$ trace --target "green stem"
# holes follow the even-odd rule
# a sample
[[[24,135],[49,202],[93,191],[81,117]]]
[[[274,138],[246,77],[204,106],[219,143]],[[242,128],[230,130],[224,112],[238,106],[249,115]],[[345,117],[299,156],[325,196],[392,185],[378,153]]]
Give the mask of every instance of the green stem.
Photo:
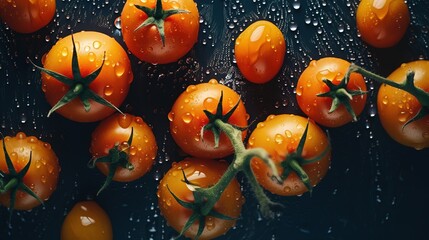
[[[4,193],[8,191],[17,186],[19,182],[17,178],[12,178],[1,190],[0,188],[0,193]]]
[[[164,12],[162,6],[162,0],[157,0],[154,12],[154,18],[159,20],[163,18]]]

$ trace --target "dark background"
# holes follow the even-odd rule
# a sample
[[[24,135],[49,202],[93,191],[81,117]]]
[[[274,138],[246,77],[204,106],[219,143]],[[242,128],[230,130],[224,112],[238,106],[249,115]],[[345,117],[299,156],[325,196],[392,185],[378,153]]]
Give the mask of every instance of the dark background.
[[[216,78],[241,94],[252,120],[262,121],[270,114],[293,113],[303,115],[297,106],[294,94],[295,84],[300,74],[312,59],[333,56],[347,59],[375,72],[386,76],[404,62],[429,58],[429,21],[428,16],[429,0],[408,0],[412,23],[405,37],[397,46],[387,49],[375,49],[362,42],[356,30],[355,16],[358,0],[233,0],[196,0],[201,15],[199,40],[191,52],[177,63],[155,66],[140,62],[130,54],[135,78],[129,95],[121,108],[128,112],[142,116],[153,128],[158,142],[159,152],[152,170],[141,179],[128,184],[114,183],[98,197],[93,197],[105,178],[99,171],[88,168],[90,135],[97,123],[74,123],[54,113],[50,118],[46,117],[49,107],[41,90],[40,72],[34,69],[26,59],[30,58],[39,63],[41,58],[55,43],[57,39],[82,30],[95,30],[113,36],[125,47],[119,31],[113,21],[120,16],[124,0],[57,0],[57,15],[48,26],[33,34],[17,34],[0,23],[0,131],[5,135],[14,135],[21,130],[51,143],[59,158],[62,170],[57,190],[45,204],[30,211],[15,212],[11,225],[7,226],[8,210],[0,207],[0,239],[58,239],[63,218],[78,200],[95,199],[110,215],[114,228],[114,239],[170,239],[178,234],[167,226],[157,207],[156,186],[173,161],[183,159],[169,132],[167,115],[176,97],[189,85]],[[271,196],[273,199],[284,204],[285,208],[272,220],[262,219],[257,210],[257,205],[245,180],[240,177],[246,200],[240,221],[222,239],[429,239],[429,195],[427,191],[427,172],[429,168],[429,149],[419,151],[399,145],[386,134],[380,124],[376,108],[376,93],[379,85],[367,79],[370,91],[367,105],[358,122],[334,129],[328,129],[333,147],[332,166],[326,177],[314,190],[312,196],[290,197]],[[248,82],[238,74],[233,55],[233,43],[239,33],[252,22],[259,19],[267,19],[276,23],[283,32],[287,42],[287,52],[282,70],[274,80],[264,85],[256,85]]]

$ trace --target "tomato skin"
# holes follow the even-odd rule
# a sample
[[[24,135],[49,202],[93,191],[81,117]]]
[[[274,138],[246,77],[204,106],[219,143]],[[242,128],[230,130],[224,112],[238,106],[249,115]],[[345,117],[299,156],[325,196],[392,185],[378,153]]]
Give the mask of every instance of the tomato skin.
[[[21,171],[28,162],[30,158],[30,152],[32,156],[32,161],[29,169],[23,179],[24,184],[31,188],[32,191],[41,199],[45,201],[48,199],[55,190],[58,182],[58,177],[60,170],[58,159],[50,144],[42,141],[33,136],[26,136],[24,132],[19,132],[13,137],[5,137],[6,149],[17,172]],[[14,209],[19,210],[29,210],[41,204],[37,199],[18,189],[16,196]],[[3,147],[0,148],[0,170],[5,173],[9,173],[5,159]],[[9,207],[10,201],[10,191],[4,194],[0,194],[0,203],[5,206]],[[0,147],[3,144],[3,140],[0,140]]]
[[[429,148],[429,115],[427,115],[421,119],[410,123],[403,128],[404,124],[415,116],[421,108],[421,105],[414,96],[402,90],[383,84],[379,89],[377,99],[378,115],[383,127],[390,136],[400,144],[418,149]],[[408,71],[415,71],[414,81],[415,85],[426,92],[429,92],[429,64],[429,60],[418,60],[404,64],[403,64],[388,76],[387,78],[395,82],[401,83],[405,81]]]
[[[282,33],[278,27],[269,21],[261,20],[253,23],[244,30],[236,39],[234,51],[237,64],[240,71],[246,79],[254,83],[262,84],[272,80],[282,67],[286,49],[286,45],[284,37]]]
[[[300,108],[304,113],[319,124],[328,127],[337,127],[342,126],[352,121],[352,116],[347,112],[346,108],[342,105],[333,112],[329,113],[332,103],[332,98],[326,97],[318,97],[317,94],[328,92],[329,88],[322,80],[325,78],[332,81],[335,85],[339,84],[347,71],[350,63],[342,59],[331,57],[326,57],[319,60],[312,60],[307,68],[302,73],[297,83],[296,94],[297,101]],[[366,91],[366,85],[362,75],[356,73],[352,73],[347,87],[348,90],[357,90]],[[357,117],[363,111],[366,101],[366,94],[362,95],[354,96],[350,103]]]
[[[240,96],[233,90],[225,85],[219,84],[216,80],[212,79],[207,83],[202,83],[195,85],[190,85],[176,100],[168,116],[170,123],[170,131],[177,145],[186,153],[192,156],[204,158],[221,158],[232,154],[234,150],[230,141],[223,132],[220,136],[219,146],[215,148],[213,133],[210,131],[205,131],[203,136],[205,140],[201,140],[201,130],[209,121],[203,110],[207,110],[212,113],[215,113],[222,91],[223,93],[223,114],[225,114],[240,100]],[[242,127],[247,126],[247,122],[248,116],[244,104],[240,101],[239,105],[228,121],[231,124]],[[247,131],[242,131],[242,138],[245,138]]]
[[[361,37],[365,42],[374,47],[381,48],[386,48],[394,46],[403,38],[410,23],[410,16],[408,8],[406,4],[403,0],[388,0],[384,1],[368,0],[362,0],[357,8],[356,13],[357,28],[361,34]]]
[[[137,0],[127,0],[121,14],[121,25],[123,38],[129,50],[140,60],[154,64],[163,64],[175,62],[182,57],[187,54],[198,40],[199,24],[199,12],[196,3],[192,0],[183,0],[179,1],[171,0],[162,0],[163,10],[174,9],[180,9],[189,11],[189,13],[181,13],[172,15],[166,18],[164,27],[165,31],[165,45],[164,47],[158,30],[154,25],[147,26],[135,31],[136,28],[145,21],[148,17],[144,12],[136,8],[135,5],[145,6],[154,9],[156,4],[156,0],[149,0],[145,1]]]
[[[36,31],[47,25],[53,18],[56,8],[56,0],[34,0],[30,1],[26,0],[2,0],[0,3],[0,16],[5,23],[13,30],[20,33],[31,33]]]
[[[133,80],[133,75],[129,59],[127,54],[120,44],[114,39],[102,33],[89,31],[89,32],[82,31],[74,34],[73,35],[75,41],[81,75],[85,77],[101,66],[105,54],[105,61],[101,71],[97,78],[89,85],[90,89],[116,106],[119,106],[124,100],[128,93],[130,84]],[[73,48],[71,35],[59,40],[43,58],[42,61],[44,68],[57,72],[70,78],[73,78],[72,69],[72,62]],[[68,119],[79,122],[94,122],[105,118],[113,113],[114,109],[90,100],[91,108],[89,112],[86,112],[80,99],[78,97],[56,111],[56,112]],[[42,89],[49,104],[53,106],[64,96],[70,88],[56,79],[42,72]]]
[[[63,223],[61,231],[61,240],[113,240],[112,225],[110,219],[106,212],[94,201],[82,201],[75,204],[72,209],[67,215]]]
[[[192,186],[188,186],[184,181],[182,170],[184,171],[187,178],[191,183],[196,184],[201,187],[208,187],[214,185],[221,177],[226,170],[228,166],[225,161],[219,161],[208,159],[187,158],[182,161],[173,164],[171,169],[164,176],[159,185],[157,194],[158,198],[158,205],[162,214],[166,219],[168,224],[179,233],[187,221],[192,214],[192,211],[181,206],[167,189],[167,185],[173,193],[180,199],[189,202],[194,202],[194,197],[192,191]],[[235,178],[227,187],[214,207],[214,210],[226,216],[235,218],[239,217],[241,210],[245,200],[241,193],[240,186]],[[206,217],[206,225],[202,234],[199,239],[212,239],[222,235],[235,225],[236,220],[224,220],[212,217]],[[187,237],[193,238],[196,234],[198,229],[198,223],[194,223],[184,235]]]
[[[134,167],[133,171],[120,167],[118,167],[112,180],[122,182],[128,182],[133,181],[141,177],[150,170],[157,153],[157,147],[156,140],[151,128],[144,122],[142,118],[129,114],[124,115],[117,113],[102,121],[97,127],[92,134],[92,138],[90,150],[93,157],[97,158],[105,156],[108,154],[109,150],[115,146],[115,144],[125,144],[127,148],[128,146],[127,142],[133,128],[133,136],[132,143],[129,150],[129,161]],[[107,176],[109,172],[109,168],[110,164],[102,162],[97,162],[96,166],[103,174]]]
[[[279,164],[285,160],[287,155],[295,151],[307,125],[308,119],[303,117],[291,114],[282,114],[280,115],[269,115],[265,121],[258,124],[256,128],[249,136],[248,148],[263,148],[269,153],[272,159],[276,163],[280,176],[283,172],[283,168]],[[284,182],[280,184],[275,180],[271,178],[272,172],[262,160],[258,158],[253,158],[251,164],[252,169],[259,183],[266,189],[274,194],[285,196],[300,195],[308,191],[306,187],[299,177],[295,172],[291,172]],[[316,125],[311,119],[309,122],[308,134],[304,145],[303,156],[306,159],[311,159],[324,153],[326,148],[330,148],[328,138],[321,128]],[[302,166],[308,175],[313,186],[317,185],[326,174],[329,168],[331,151],[330,149],[322,159],[316,162],[307,164]]]

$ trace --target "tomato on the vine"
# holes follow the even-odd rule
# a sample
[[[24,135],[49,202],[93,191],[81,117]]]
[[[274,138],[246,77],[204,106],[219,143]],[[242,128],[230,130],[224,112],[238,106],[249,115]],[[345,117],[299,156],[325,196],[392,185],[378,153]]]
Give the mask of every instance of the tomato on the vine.
[[[168,116],[170,123],[170,130],[174,140],[181,149],[186,153],[192,156],[204,158],[221,158],[232,154],[234,150],[230,141],[224,133],[220,134],[219,144],[215,148],[215,139],[212,131],[203,131],[203,127],[210,122],[204,111],[205,110],[211,113],[215,113],[221,97],[223,94],[222,111],[223,115],[227,113],[238,103],[237,107],[228,120],[228,123],[240,127],[246,127],[247,123],[248,115],[239,95],[235,91],[228,87],[219,83],[214,78],[207,83],[202,83],[195,85],[190,85],[176,100]],[[242,133],[242,138],[245,138],[247,132],[245,129]]]
[[[53,18],[55,13],[56,7],[56,0],[34,0],[28,1],[24,0],[2,0],[0,3],[0,18],[13,30],[20,33],[31,33],[36,31],[47,25]]]
[[[266,189],[275,194],[285,196],[302,194],[306,192],[321,181],[329,169],[331,152],[329,140],[327,136],[320,127],[316,125],[313,121],[300,116],[289,114],[284,114],[280,115],[269,115],[266,120],[258,124],[255,130],[249,135],[248,148],[263,148],[269,153],[272,159],[276,164],[279,174],[285,178],[281,184],[276,180],[272,178],[272,172],[262,160],[258,158],[252,159],[251,166],[253,171],[259,183]],[[308,187],[301,178],[302,170],[308,177]],[[299,146],[301,140],[304,144],[301,150]],[[308,129],[305,137],[304,133],[308,123]],[[283,175],[287,172],[286,176]]]
[[[158,198],[158,203],[161,213],[166,219],[169,225],[179,232],[181,231],[191,216],[196,213],[180,204],[174,197],[191,204],[195,201],[194,194],[195,188],[200,187],[209,187],[215,184],[221,177],[228,167],[227,162],[207,159],[188,158],[177,163],[173,163],[172,168],[168,171],[160,182],[157,194]],[[235,220],[226,220],[218,218],[214,216],[208,216],[202,217],[205,219],[203,223],[197,219],[183,235],[187,237],[194,238],[197,234],[200,223],[205,224],[203,232],[198,239],[212,239],[222,235],[235,225],[236,219],[240,214],[242,206],[245,200],[241,193],[240,186],[235,178],[222,193],[221,197],[215,205],[214,209],[217,213],[234,219]]]
[[[129,50],[140,60],[154,64],[163,64],[175,62],[189,52],[198,39],[199,25],[199,13],[196,4],[193,0],[183,0],[179,1],[171,0],[149,0],[145,1],[137,0],[127,0],[121,14],[121,27],[124,40]]]

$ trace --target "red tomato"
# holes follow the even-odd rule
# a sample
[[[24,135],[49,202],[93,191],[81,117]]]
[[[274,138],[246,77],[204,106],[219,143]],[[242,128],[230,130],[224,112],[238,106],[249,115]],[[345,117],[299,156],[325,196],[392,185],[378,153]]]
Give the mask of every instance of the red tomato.
[[[94,201],[83,201],[75,204],[71,211],[67,215],[63,223],[61,231],[61,240],[113,240],[112,225],[110,219],[106,212]]]
[[[142,23],[148,20],[149,15],[135,6],[147,7],[154,10],[158,0],[150,0],[145,1],[137,0],[127,0],[121,14],[121,23],[123,38],[129,50],[142,61],[148,62],[154,64],[162,64],[175,62],[189,52],[198,39],[199,25],[199,13],[196,4],[193,0],[183,0],[179,1],[173,0],[159,0],[162,5],[161,9],[165,12],[171,10],[183,10],[188,12],[180,12],[170,15],[165,15],[161,12],[158,14],[154,11],[153,18],[159,22],[159,27],[156,26],[156,22],[144,27],[140,27]],[[160,30],[163,26],[164,40],[162,39]]]
[[[169,188],[173,194],[182,200],[190,203],[194,202],[194,186],[184,182],[183,170],[188,181],[200,187],[208,187],[214,185],[221,177],[226,170],[228,166],[225,161],[218,161],[206,159],[200,159],[188,158],[180,162],[172,164],[172,168],[168,171],[160,182],[157,194],[158,198],[158,203],[161,213],[166,219],[168,224],[177,231],[180,232],[185,224],[193,213],[192,210],[185,208],[178,203],[168,189]],[[244,200],[240,188],[239,183],[234,179],[227,187],[214,207],[214,210],[223,215],[233,218],[239,217]],[[202,234],[199,238],[201,240],[208,239],[212,239],[222,235],[235,225],[236,220],[225,220],[214,217],[206,216],[204,230]],[[187,237],[194,238],[198,231],[198,220],[183,234]]]
[[[47,25],[53,18],[56,8],[56,0],[0,0],[0,16],[3,21],[13,30],[20,33],[31,33],[36,31]]]
[[[234,52],[237,64],[240,71],[246,79],[254,83],[265,83],[273,79],[282,67],[286,48],[285,40],[283,35],[279,28],[271,22],[261,20],[255,22],[246,28],[236,39]]]
[[[342,80],[350,65],[350,63],[342,59],[330,57],[326,57],[316,61],[316,60],[311,61],[309,65],[302,73],[297,83],[296,92],[296,96],[299,107],[305,114],[318,123],[327,127],[339,127],[353,120],[352,115],[349,113],[344,105],[339,106],[335,111],[331,112],[330,111],[333,99],[329,97],[319,97],[318,94],[324,93],[329,91],[329,87],[322,81],[325,79],[330,80],[333,84],[338,85]],[[362,75],[353,72],[347,85],[347,90],[352,91],[366,91],[366,85]],[[352,108],[357,117],[363,110],[366,102],[366,95],[355,95],[350,102]]]
[[[49,143],[44,142],[33,136],[26,136],[24,133],[20,132],[14,137],[5,137],[5,139],[0,141],[0,169],[5,175],[16,179],[19,181],[8,169],[6,161],[5,153],[3,149],[3,140],[5,143],[7,152],[10,158],[16,172],[21,172],[29,162],[31,155],[31,162],[28,170],[22,180],[24,185],[28,187],[41,200],[46,201],[54,191],[57,185],[60,168],[57,157]],[[27,193],[17,184],[16,200],[15,198],[14,209],[21,210],[29,210],[41,204],[39,200]],[[10,195],[13,191],[14,187],[9,191],[0,195],[0,203],[5,206],[10,207]],[[7,176],[5,179],[10,180]]]
[[[281,115],[269,115],[265,121],[258,124],[255,130],[251,133],[248,143],[248,148],[263,148],[269,153],[272,159],[276,164],[280,175],[283,175],[284,169],[281,165],[290,155],[297,151],[298,146],[308,122],[309,125],[302,154],[303,162],[299,164],[309,177],[310,182],[312,186],[317,185],[326,174],[329,168],[331,151],[329,141],[326,134],[312,121],[300,116],[289,114],[283,114]],[[266,189],[275,194],[284,196],[304,194],[308,189],[297,174],[293,170],[288,176],[280,185],[277,180],[274,180],[271,176],[273,175],[271,171],[260,158],[252,159],[251,166],[254,173],[259,183]],[[311,159],[318,157],[322,157],[319,161],[307,163]]]
[[[403,0],[362,0],[359,5],[356,11],[356,17],[357,27],[361,35],[361,38],[371,46],[379,48],[385,48],[394,46],[402,39],[410,23],[410,16],[408,8],[406,4]]]
[[[422,107],[416,98],[408,92],[384,84],[380,86],[377,99],[378,114],[381,122],[384,128],[391,137],[398,142],[404,145],[418,149],[429,148],[429,114],[419,120],[413,121],[405,126],[406,123],[416,116]],[[398,83],[404,82],[409,71],[415,71],[414,82],[415,86],[421,89],[427,93],[429,93],[429,60],[420,60],[404,64],[403,64],[386,78]]]
[[[247,126],[247,122],[248,116],[245,108],[243,104],[240,100],[240,96],[233,90],[226,86],[219,83],[213,79],[207,83],[203,83],[196,85],[190,85],[176,100],[168,116],[170,123],[170,130],[175,141],[184,152],[196,157],[207,158],[221,158],[232,154],[234,150],[228,137],[221,132],[219,145],[216,149],[212,131],[204,131],[203,140],[201,138],[201,131],[204,126],[210,122],[204,112],[206,110],[215,114],[220,97],[223,91],[223,99],[222,106],[224,115],[234,107],[236,103],[240,101],[239,105],[227,122],[237,126],[243,127]],[[246,131],[243,131],[242,138],[246,137]]]

